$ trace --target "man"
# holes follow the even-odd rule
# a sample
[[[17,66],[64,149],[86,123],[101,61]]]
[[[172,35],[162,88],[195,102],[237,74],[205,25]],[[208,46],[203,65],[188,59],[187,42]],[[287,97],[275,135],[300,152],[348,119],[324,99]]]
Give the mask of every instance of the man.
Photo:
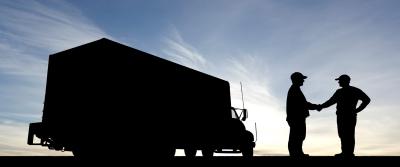
[[[336,91],[330,99],[321,105],[322,109],[328,107],[336,103],[337,104],[336,109],[338,134],[341,141],[341,148],[342,152],[334,156],[341,157],[354,157],[355,135],[355,130],[357,118],[357,114],[365,108],[370,102],[370,98],[361,90],[357,88],[350,85],[350,77],[344,74],[334,80],[338,80],[339,85],[341,88]],[[357,104],[359,100],[363,101],[357,109]]]
[[[299,72],[294,72],[291,76],[292,85],[289,89],[287,97],[287,109],[286,107],[287,116],[286,121],[288,122],[290,129],[289,139],[288,144],[288,148],[290,156],[295,157],[306,157],[310,155],[304,153],[302,149],[303,142],[306,136],[306,119],[309,115],[309,109],[313,110],[318,108],[319,109],[317,105],[307,102],[305,97],[300,88],[303,85],[304,81],[307,77]]]

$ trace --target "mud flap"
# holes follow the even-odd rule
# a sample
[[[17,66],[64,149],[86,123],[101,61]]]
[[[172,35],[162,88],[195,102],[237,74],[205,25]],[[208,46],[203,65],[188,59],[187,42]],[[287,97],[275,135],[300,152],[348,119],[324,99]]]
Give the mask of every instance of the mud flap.
[[[40,136],[42,128],[42,124],[41,122],[38,122],[34,123],[30,123],[29,127],[28,136],[27,144],[30,145],[42,145],[41,141],[40,143],[34,143],[34,137],[35,135],[40,138]]]

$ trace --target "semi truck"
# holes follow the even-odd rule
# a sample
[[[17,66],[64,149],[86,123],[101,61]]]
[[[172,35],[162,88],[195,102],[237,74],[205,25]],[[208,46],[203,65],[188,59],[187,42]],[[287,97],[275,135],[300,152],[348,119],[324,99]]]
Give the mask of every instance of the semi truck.
[[[247,117],[247,110],[243,108],[236,108],[231,106],[230,88],[229,82],[133,48],[108,39],[104,38],[54,54],[49,56],[46,87],[41,122],[30,123],[27,144],[45,146],[52,150],[63,151],[72,151],[74,156],[82,158],[103,156],[108,157],[173,157],[176,149],[183,149],[186,156],[195,157],[199,149],[205,157],[211,157],[216,153],[241,153],[246,157],[252,157],[255,143],[253,134],[245,128],[243,122]]]

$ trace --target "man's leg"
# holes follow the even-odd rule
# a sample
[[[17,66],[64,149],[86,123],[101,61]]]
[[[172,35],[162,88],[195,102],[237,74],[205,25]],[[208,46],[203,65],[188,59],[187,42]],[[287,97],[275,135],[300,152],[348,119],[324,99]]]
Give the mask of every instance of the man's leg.
[[[288,149],[290,156],[294,156],[298,154],[299,154],[298,151],[297,145],[298,141],[297,137],[298,135],[298,128],[296,123],[294,122],[288,122],[288,123],[290,127],[289,138],[288,145]]]
[[[339,155],[343,154],[343,153],[345,149],[345,143],[346,145],[345,141],[344,136],[345,138],[344,131],[345,129],[343,124],[344,122],[343,117],[341,116],[337,116],[337,127],[338,135],[340,139],[341,143],[341,153],[335,155]]]
[[[288,149],[289,153],[291,156],[295,154],[295,140],[294,136],[295,138],[294,132],[294,128],[290,127],[289,137],[288,144]]]
[[[338,134],[341,141],[341,148],[342,152],[339,154],[336,155],[341,156],[354,156],[355,136],[356,117],[348,117],[338,116],[337,118]]]
[[[306,136],[306,125],[305,118],[303,121],[299,123],[299,139],[298,148],[301,155],[304,155],[303,148],[302,148],[304,140],[305,140]]]
[[[343,153],[346,155],[352,156],[354,155],[355,141],[355,134],[356,120],[357,120],[356,116],[352,117],[347,117],[345,120],[344,125],[345,131],[343,135],[344,135],[345,144],[344,147]]]
[[[290,127],[290,131],[288,145],[288,149],[291,156],[300,156],[303,154],[302,149],[302,144],[304,139],[303,130],[304,129],[303,125],[301,121],[292,121],[288,122]]]

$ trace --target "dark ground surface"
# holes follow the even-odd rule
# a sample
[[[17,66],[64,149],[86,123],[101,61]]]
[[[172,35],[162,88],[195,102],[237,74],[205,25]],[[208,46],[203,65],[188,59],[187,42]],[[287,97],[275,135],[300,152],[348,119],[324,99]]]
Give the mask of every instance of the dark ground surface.
[[[0,165],[3,166],[50,166],[54,167],[65,166],[74,166],[111,165],[109,164],[120,166],[135,166],[139,164],[139,166],[151,166],[155,165],[170,166],[170,165],[177,166],[249,166],[317,166],[321,167],[328,166],[344,166],[349,167],[354,166],[369,166],[392,165],[397,166],[400,162],[400,156],[360,156],[350,159],[346,159],[324,156],[314,156],[306,158],[297,159],[286,156],[259,156],[247,159],[240,157],[215,157],[210,159],[206,159],[202,157],[198,157],[191,159],[184,157],[178,157],[168,160],[162,160],[151,158],[125,158],[121,160],[102,158],[86,161],[79,160],[73,157],[63,156],[24,156],[20,157],[16,156],[4,156],[0,158]]]

